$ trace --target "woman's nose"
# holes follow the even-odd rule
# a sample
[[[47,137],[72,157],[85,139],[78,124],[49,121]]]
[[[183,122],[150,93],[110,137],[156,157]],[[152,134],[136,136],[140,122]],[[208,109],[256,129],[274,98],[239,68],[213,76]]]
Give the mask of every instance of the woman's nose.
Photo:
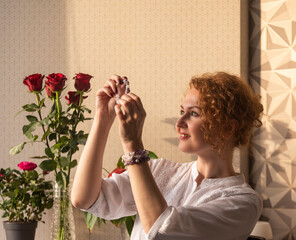
[[[185,116],[184,114],[183,116],[182,116],[177,120],[176,125],[177,128],[182,128],[187,127],[187,125],[185,121],[184,122],[185,118],[184,120]]]

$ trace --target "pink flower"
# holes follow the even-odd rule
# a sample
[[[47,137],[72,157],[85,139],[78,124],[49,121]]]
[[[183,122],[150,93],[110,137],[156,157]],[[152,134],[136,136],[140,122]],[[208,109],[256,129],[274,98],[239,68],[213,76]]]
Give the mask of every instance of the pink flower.
[[[31,171],[33,170],[38,166],[34,163],[32,162],[28,162],[24,161],[20,163],[17,165],[21,170]]]

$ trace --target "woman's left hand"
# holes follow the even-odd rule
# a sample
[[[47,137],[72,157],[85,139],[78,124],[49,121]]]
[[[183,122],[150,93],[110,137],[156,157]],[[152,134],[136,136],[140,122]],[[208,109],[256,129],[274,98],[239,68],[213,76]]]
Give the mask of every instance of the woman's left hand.
[[[125,153],[139,150],[143,150],[142,135],[143,127],[146,114],[141,101],[139,97],[133,93],[129,93],[123,95],[120,99],[119,103],[115,107],[116,116],[117,114],[119,121],[119,130],[121,139]]]

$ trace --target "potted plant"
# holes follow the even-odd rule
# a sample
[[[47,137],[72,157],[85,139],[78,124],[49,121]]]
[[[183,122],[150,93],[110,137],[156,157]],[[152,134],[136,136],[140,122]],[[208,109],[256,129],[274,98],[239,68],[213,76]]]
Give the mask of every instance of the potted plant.
[[[131,234],[133,227],[136,215],[132,215],[134,216],[129,216],[118,219],[110,220],[111,223],[115,226],[120,228],[121,230],[121,236],[122,240],[126,239],[130,239]],[[100,227],[101,223],[106,223],[106,220],[102,218],[97,217],[91,213],[83,211],[84,215],[85,221],[90,232],[91,232],[97,221],[98,223],[98,227]],[[104,168],[102,169],[108,173],[108,178],[109,178],[114,174],[120,174],[126,171],[125,165],[122,162],[122,157],[120,157],[118,161],[115,169],[111,172]],[[149,150],[149,155],[151,159],[158,159],[158,157],[154,152],[150,151]]]
[[[68,91],[68,95],[63,97],[66,104],[66,109],[61,99],[66,87],[67,77],[61,73],[55,73],[49,74],[46,78],[45,84],[43,84],[44,75],[37,73],[28,76],[23,80],[23,84],[27,86],[30,94],[34,96],[36,100],[35,103],[25,104],[20,112],[25,111],[28,122],[22,129],[24,134],[28,140],[10,149],[10,154],[13,155],[21,152],[27,143],[32,143],[40,145],[44,149],[44,153],[40,156],[35,156],[31,158],[43,160],[39,166],[44,171],[52,171],[55,176],[54,213],[52,224],[51,237],[52,240],[75,240],[75,227],[69,190],[71,170],[77,165],[77,161],[73,156],[79,149],[79,145],[85,144],[88,135],[82,130],[78,130],[78,124],[91,119],[84,116],[85,112],[92,112],[81,104],[86,97],[85,93],[90,91],[90,80],[93,76],[88,74],[80,73],[73,77],[74,82],[75,91]],[[41,131],[36,133],[39,127]],[[41,132],[40,136],[37,135]]]
[[[37,222],[41,221],[46,209],[50,209],[53,205],[53,189],[51,181],[46,181],[45,176],[47,172],[38,173],[35,169],[38,166],[32,162],[21,162],[18,166],[21,170],[7,168],[7,169],[0,168],[0,197],[1,195],[0,204],[0,209],[3,210],[2,218],[7,218],[8,220],[3,222],[4,228],[6,232],[6,240],[34,240],[35,230],[37,226]]]

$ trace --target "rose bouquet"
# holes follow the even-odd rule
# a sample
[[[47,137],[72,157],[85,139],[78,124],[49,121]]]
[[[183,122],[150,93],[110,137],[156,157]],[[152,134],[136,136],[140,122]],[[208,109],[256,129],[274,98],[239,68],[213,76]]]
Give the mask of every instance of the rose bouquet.
[[[21,171],[9,168],[5,169],[1,168],[0,172],[0,190],[1,188],[0,197],[1,195],[0,204],[0,209],[4,211],[2,218],[8,218],[8,222],[26,222],[41,221],[44,213],[45,209],[50,209],[53,205],[53,189],[51,181],[46,181],[45,176],[47,172],[38,173],[35,169],[38,166],[32,162],[21,162],[18,166]]]
[[[71,169],[77,165],[77,160],[73,159],[73,155],[79,150],[79,145],[84,145],[87,139],[88,135],[81,130],[77,131],[78,123],[91,119],[84,116],[85,112],[92,112],[82,105],[83,101],[87,96],[83,96],[90,91],[90,82],[92,75],[80,73],[73,78],[76,91],[68,91],[68,95],[64,97],[68,106],[64,110],[61,98],[66,87],[65,85],[67,80],[66,76],[60,73],[51,73],[46,78],[45,85],[43,88],[43,80],[45,76],[41,74],[33,74],[27,77],[23,80],[23,84],[27,86],[30,94],[35,95],[36,102],[22,106],[23,109],[19,112],[27,112],[27,117],[28,122],[22,129],[24,134],[28,140],[10,149],[10,155],[19,154],[27,143],[42,144],[44,148],[44,154],[41,156],[34,156],[33,159],[41,159],[40,168],[44,171],[54,171],[56,183],[60,189],[59,200],[60,215],[59,228],[57,235],[57,239],[64,239],[66,233],[64,227],[67,223],[67,210],[70,205],[69,192],[69,188]],[[47,109],[46,105],[50,105],[45,117],[43,112]],[[37,127],[42,131],[37,133]],[[45,91],[47,98],[42,95]],[[45,102],[49,100],[49,104]],[[68,235],[66,238],[70,239]]]
[[[123,225],[125,225],[127,231],[130,237],[133,228],[136,215],[132,215],[134,216],[129,216],[118,219],[112,220],[110,220],[111,223],[117,227],[119,227]],[[90,232],[91,232],[96,222],[98,222],[98,227],[100,227],[101,223],[106,223],[106,220],[102,218],[97,217],[94,215],[88,212],[84,212],[84,215],[87,226]],[[108,178],[112,177],[113,174],[120,174],[126,171],[125,165],[122,162],[122,157],[120,157],[118,161],[115,169],[111,172],[110,172],[104,168],[103,168],[108,174]],[[159,157],[153,152],[149,151],[150,160],[151,159],[156,159]]]

